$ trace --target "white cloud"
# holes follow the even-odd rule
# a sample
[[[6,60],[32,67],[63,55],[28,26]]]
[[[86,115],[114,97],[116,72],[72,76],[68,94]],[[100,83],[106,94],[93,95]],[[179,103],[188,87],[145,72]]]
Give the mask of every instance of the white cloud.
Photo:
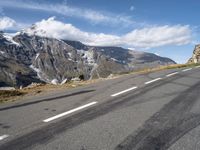
[[[11,18],[6,16],[2,17],[0,17],[0,30],[9,30],[7,29],[14,30],[21,30],[21,29],[30,27],[30,24],[29,24],[18,22]]]
[[[91,21],[93,23],[101,23],[105,24],[114,25],[122,24],[126,26],[134,23],[130,16],[127,16],[118,14],[114,14],[107,12],[102,12],[90,9],[75,7],[67,5],[67,3],[65,2],[61,4],[59,3],[55,4],[45,3],[39,3],[31,1],[17,0],[19,1],[14,0],[10,1],[11,0],[7,0],[2,2],[1,3],[2,6],[20,8],[27,9],[38,10],[53,13],[55,13],[70,17],[74,17]]]
[[[12,19],[8,17],[4,17],[0,18],[0,30],[1,30],[9,29],[15,26],[16,24],[15,20]]]
[[[145,28],[141,29],[137,29],[130,32],[123,36],[124,43],[128,44],[126,45],[131,45],[135,47],[149,48],[167,45],[180,45],[189,44],[187,43],[191,42],[191,30],[189,26],[187,25],[183,25],[185,26],[180,25],[170,26],[166,25],[164,26],[158,26]]]
[[[24,31],[30,34],[35,34],[40,36],[44,36],[61,39],[77,40],[91,45],[102,45],[100,44],[107,45],[113,45],[111,44],[118,45],[116,44],[120,43],[120,37],[112,35],[105,34],[101,33],[99,34],[88,32],[84,32],[70,24],[66,24],[62,22],[55,20],[54,16],[53,18],[52,16],[51,18],[35,23],[35,29],[29,28]]]
[[[104,46],[123,46],[135,48],[141,48],[145,49],[162,46],[169,45],[182,45],[190,43],[192,38],[191,35],[191,31],[190,26],[186,25],[181,26],[183,25],[167,26],[169,25],[161,26],[157,26],[140,29],[136,29],[132,31],[120,36],[116,35],[100,33],[85,32],[75,27],[71,24],[68,24],[55,20],[54,16],[50,18],[36,23],[34,29],[30,29],[30,28],[25,31],[29,33],[30,34],[38,34],[36,35],[51,37],[60,39],[77,40],[89,45]]]

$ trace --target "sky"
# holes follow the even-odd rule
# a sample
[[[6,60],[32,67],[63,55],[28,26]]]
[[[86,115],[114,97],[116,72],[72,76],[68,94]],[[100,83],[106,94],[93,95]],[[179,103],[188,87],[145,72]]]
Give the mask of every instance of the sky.
[[[161,56],[168,57],[174,60],[178,63],[185,63],[191,57],[195,44],[200,43],[200,23],[199,25],[200,4],[200,0],[119,0],[0,0],[0,30],[7,32],[16,32],[23,29],[30,33],[30,28],[34,23],[38,35],[44,35],[41,31],[45,31],[45,35],[49,37],[64,39],[82,41],[84,44],[100,46],[119,46],[130,49],[154,53]]]

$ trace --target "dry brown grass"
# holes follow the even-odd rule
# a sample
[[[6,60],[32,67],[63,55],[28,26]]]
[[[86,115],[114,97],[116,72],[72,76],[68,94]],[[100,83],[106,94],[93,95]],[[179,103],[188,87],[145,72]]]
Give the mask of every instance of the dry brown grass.
[[[73,88],[87,84],[91,83],[87,81],[86,82],[82,81],[78,82],[71,82],[61,85],[59,85],[43,84],[32,87],[27,87],[22,89],[16,90],[0,90],[0,103],[3,103],[9,101],[15,101],[21,99],[25,96],[32,96],[42,94],[49,93],[55,91],[63,90],[66,89]]]
[[[17,90],[9,90],[11,91],[5,90],[0,90],[0,103],[2,103],[8,101],[13,100],[18,97],[25,95],[27,93]]]
[[[159,71],[170,69],[185,68],[192,67],[200,65],[199,63],[195,64],[193,63],[189,63],[187,64],[176,64],[164,66],[161,66],[153,68],[144,68],[137,70],[129,72],[127,72],[119,74],[115,74],[114,73],[113,78],[118,78],[125,75],[136,74],[143,74],[150,73],[154,72]]]

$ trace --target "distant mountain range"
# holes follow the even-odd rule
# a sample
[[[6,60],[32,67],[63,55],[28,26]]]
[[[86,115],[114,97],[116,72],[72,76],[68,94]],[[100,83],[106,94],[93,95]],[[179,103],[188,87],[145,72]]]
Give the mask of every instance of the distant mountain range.
[[[8,35],[9,34],[0,33],[0,86],[25,86],[33,82],[43,82],[55,84],[61,84],[76,77],[81,77],[87,80],[93,78],[103,78],[107,77],[111,74],[121,73],[131,71],[138,69],[157,66],[162,65],[174,64],[175,62],[168,58],[161,57],[151,53],[142,52],[138,51],[130,50],[119,47],[105,47],[89,46],[77,41],[73,41],[51,38],[39,35],[34,32],[34,26],[26,30],[19,32],[12,36]]]

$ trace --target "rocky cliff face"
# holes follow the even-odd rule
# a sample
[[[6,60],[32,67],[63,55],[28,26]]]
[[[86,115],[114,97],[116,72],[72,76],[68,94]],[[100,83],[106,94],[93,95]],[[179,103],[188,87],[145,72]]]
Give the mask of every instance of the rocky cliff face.
[[[200,44],[199,44],[197,45],[196,45],[194,50],[193,53],[192,57],[189,59],[188,63],[200,63]]]
[[[61,40],[52,38],[42,37],[35,35],[31,35],[24,32],[20,32],[13,37],[8,36],[2,33],[0,35],[0,86],[14,86],[27,85],[33,82],[45,82],[55,84],[60,84],[72,79],[76,77],[84,77],[85,80],[92,78],[97,78],[106,77],[114,73],[120,73],[129,71],[140,68],[149,67],[154,67],[160,65],[174,64],[175,62],[170,59],[157,56],[153,54],[135,51],[124,49],[120,47],[102,47],[88,46],[83,44],[79,42],[73,41]]]

